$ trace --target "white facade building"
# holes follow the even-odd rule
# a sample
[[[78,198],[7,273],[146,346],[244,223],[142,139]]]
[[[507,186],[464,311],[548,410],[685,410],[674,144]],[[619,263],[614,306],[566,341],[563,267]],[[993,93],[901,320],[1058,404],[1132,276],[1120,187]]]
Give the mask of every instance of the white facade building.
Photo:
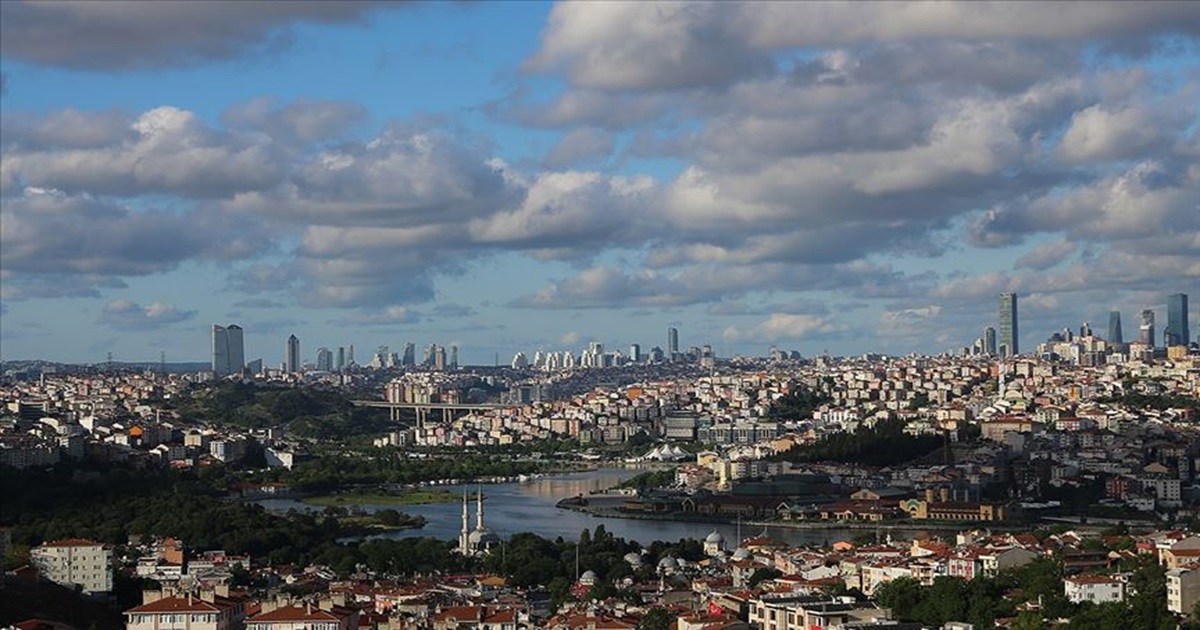
[[[1169,611],[1178,614],[1190,614],[1200,599],[1200,570],[1192,568],[1176,568],[1168,571],[1166,575],[1167,589],[1167,607]]]
[[[31,563],[36,567],[40,575],[53,582],[71,588],[78,586],[84,593],[106,593],[113,590],[112,550],[101,543],[89,540],[73,539],[47,543],[31,550]]]
[[[1073,603],[1091,602],[1097,604],[1108,602],[1124,602],[1126,587],[1126,583],[1110,576],[1090,575],[1069,577],[1064,579],[1064,590],[1066,598]]]

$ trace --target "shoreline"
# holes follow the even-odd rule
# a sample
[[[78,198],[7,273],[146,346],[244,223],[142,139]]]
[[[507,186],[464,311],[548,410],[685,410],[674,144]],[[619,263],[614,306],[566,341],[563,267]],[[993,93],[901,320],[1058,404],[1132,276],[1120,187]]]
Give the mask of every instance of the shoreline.
[[[389,507],[419,505],[453,502],[459,499],[454,494],[444,491],[431,491],[425,490],[394,494],[361,493],[329,494],[320,494],[301,497],[296,499],[305,504],[323,507],[353,507],[372,506]]]
[[[889,521],[879,522],[857,521],[768,521],[742,521],[743,526],[810,531],[837,530],[949,531],[956,532],[972,528],[1015,529],[1034,529],[1042,525],[1000,521],[964,521],[960,522],[934,521]],[[736,519],[706,515],[694,515],[685,513],[653,514],[626,512],[617,508],[599,508],[588,505],[579,505],[577,497],[570,497],[556,502],[556,507],[601,518],[618,518],[634,520],[665,521],[689,523],[706,523],[727,525],[736,524]]]

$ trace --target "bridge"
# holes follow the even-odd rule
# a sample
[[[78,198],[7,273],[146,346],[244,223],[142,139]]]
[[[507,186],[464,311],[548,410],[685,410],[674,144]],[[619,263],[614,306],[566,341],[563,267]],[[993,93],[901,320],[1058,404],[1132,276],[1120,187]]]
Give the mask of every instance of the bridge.
[[[520,408],[521,404],[473,403],[438,403],[392,402],[381,400],[351,400],[352,405],[364,407],[385,408],[389,409],[391,421],[400,421],[402,410],[412,409],[416,414],[418,428],[424,429],[431,411],[440,411],[442,423],[449,422],[453,417],[454,412],[462,410],[471,411],[479,411]]]

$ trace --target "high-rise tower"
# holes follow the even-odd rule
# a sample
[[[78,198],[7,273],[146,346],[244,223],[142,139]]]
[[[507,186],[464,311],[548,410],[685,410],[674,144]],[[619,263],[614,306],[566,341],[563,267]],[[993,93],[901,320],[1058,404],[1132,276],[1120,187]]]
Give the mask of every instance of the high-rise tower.
[[[997,354],[997,337],[995,328],[989,326],[985,328],[983,338],[983,352],[988,355],[993,356]]]
[[[1188,324],[1188,295],[1180,293],[1168,295],[1167,306],[1167,325],[1164,331],[1164,342],[1166,346],[1186,346],[1190,344],[1190,334]]]
[[[243,331],[241,327],[235,324],[223,326],[213,324],[212,329],[212,370],[219,376],[241,372],[245,364],[244,358]]]
[[[1151,347],[1155,347],[1155,312],[1151,309],[1143,309],[1140,314],[1139,339],[1141,343]]]
[[[1000,355],[1004,357],[1015,356],[1019,354],[1018,296],[1014,293],[1002,293],[1000,296],[999,311]]]
[[[1121,317],[1120,312],[1116,310],[1112,310],[1109,315],[1108,334],[1106,341],[1110,344],[1119,346],[1124,344]]]
[[[328,348],[324,347],[317,348],[316,357],[316,366],[317,370],[326,371],[328,372],[334,370],[333,353]]]
[[[676,360],[679,353],[678,330],[673,327],[669,327],[667,331],[667,354],[670,360]]]
[[[286,342],[285,353],[285,371],[289,373],[295,373],[299,372],[300,366],[300,346],[298,338],[293,334],[288,337]]]

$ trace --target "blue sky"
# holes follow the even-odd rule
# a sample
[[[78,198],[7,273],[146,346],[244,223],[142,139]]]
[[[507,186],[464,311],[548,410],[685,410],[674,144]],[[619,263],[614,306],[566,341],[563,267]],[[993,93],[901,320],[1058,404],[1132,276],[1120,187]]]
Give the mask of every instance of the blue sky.
[[[287,335],[297,334],[308,362],[318,346],[355,345],[361,357],[378,345],[459,345],[465,362],[507,361],[515,351],[579,349],[594,339],[612,347],[664,345],[667,326],[679,327],[683,346],[710,344],[721,354],[764,354],[773,345],[810,354],[937,352],[966,345],[995,323],[999,292],[1021,295],[1023,348],[1087,319],[1100,329],[1112,307],[1124,311],[1128,338],[1137,310],[1154,307],[1165,322],[1165,295],[1200,291],[1199,13],[1186,3],[508,3],[214,3],[1,3],[0,8],[0,359],[118,360],[206,360],[211,323],[240,323],[246,330],[247,356],[278,364]]]

